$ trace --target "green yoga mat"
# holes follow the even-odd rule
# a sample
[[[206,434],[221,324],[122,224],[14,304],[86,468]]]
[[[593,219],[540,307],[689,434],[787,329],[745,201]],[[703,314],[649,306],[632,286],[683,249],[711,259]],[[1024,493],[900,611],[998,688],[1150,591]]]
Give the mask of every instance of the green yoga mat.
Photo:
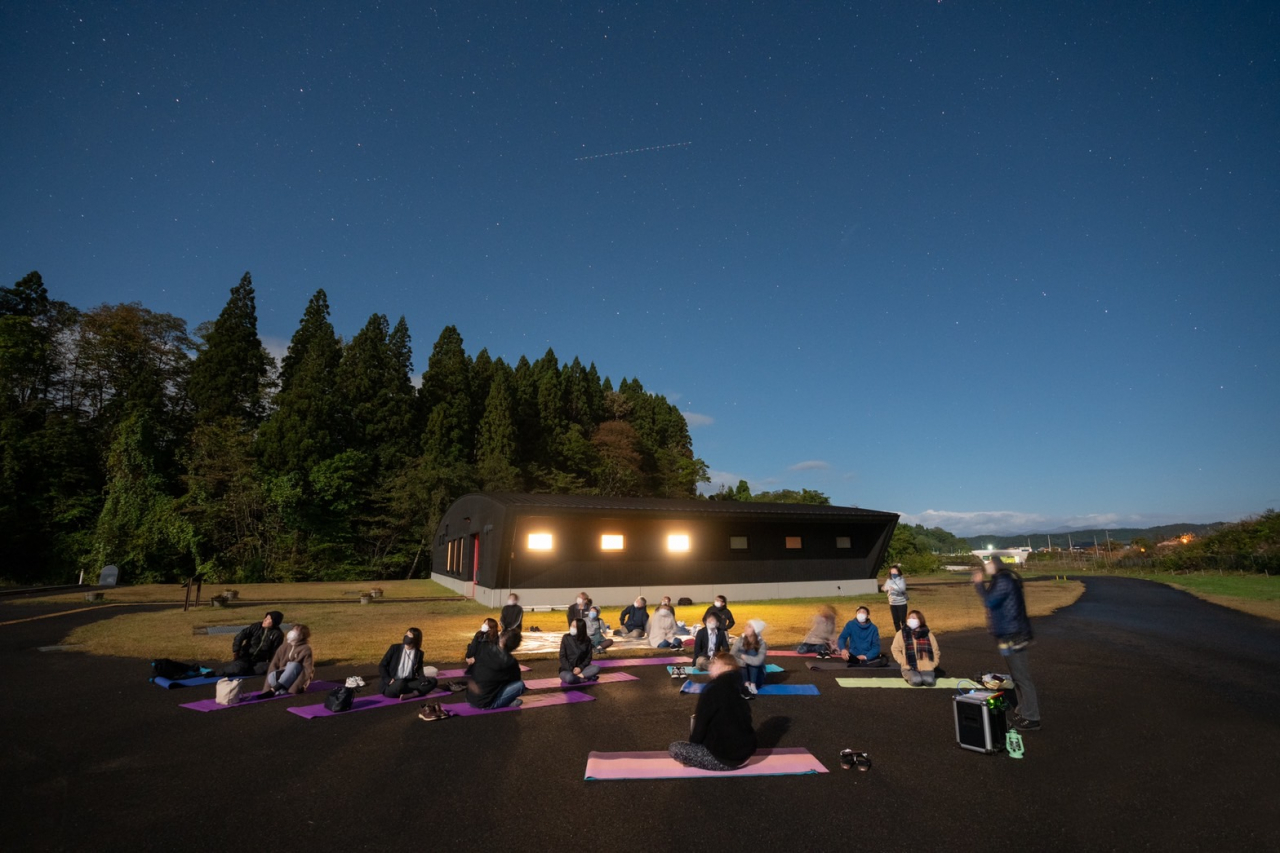
[[[885,678],[870,679],[866,678],[835,678],[836,682],[839,686],[849,688],[892,688],[925,689],[923,688],[914,688],[905,681],[900,678],[893,679]],[[962,679],[955,678],[938,678],[932,689],[945,689],[954,690]]]

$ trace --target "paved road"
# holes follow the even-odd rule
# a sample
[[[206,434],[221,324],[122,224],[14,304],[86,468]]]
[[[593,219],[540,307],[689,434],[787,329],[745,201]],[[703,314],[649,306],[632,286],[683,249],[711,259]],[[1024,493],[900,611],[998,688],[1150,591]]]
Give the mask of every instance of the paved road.
[[[145,662],[32,650],[56,642],[71,625],[106,615],[90,612],[0,628],[4,744],[0,759],[0,800],[6,808],[5,849],[60,850],[275,848],[349,850],[633,848],[648,853],[704,847],[774,851],[881,850],[1280,850],[1280,822],[1271,809],[1280,747],[1280,690],[1274,678],[1280,655],[1280,625],[1206,603],[1166,587],[1134,580],[1086,578],[1087,592],[1077,604],[1039,622],[1034,658],[1046,728],[1028,736],[1024,761],[957,749],[947,691],[839,689],[829,673],[809,673],[783,658],[787,680],[820,684],[820,697],[763,697],[752,705],[758,725],[783,745],[809,747],[833,772],[809,777],[586,783],[582,778],[588,750],[660,749],[685,731],[693,703],[659,667],[638,667],[639,682],[596,687],[594,703],[424,724],[411,706],[306,722],[284,710],[291,701],[202,715],[176,707],[213,690],[164,691],[145,683]],[[990,639],[978,631],[943,636],[947,670],[962,675],[999,667]],[[843,746],[870,751],[875,766],[866,774],[840,771],[836,755]],[[553,675],[552,661],[534,664],[533,677]],[[319,672],[332,681],[353,672],[336,666]],[[15,612],[0,604],[0,622]]]

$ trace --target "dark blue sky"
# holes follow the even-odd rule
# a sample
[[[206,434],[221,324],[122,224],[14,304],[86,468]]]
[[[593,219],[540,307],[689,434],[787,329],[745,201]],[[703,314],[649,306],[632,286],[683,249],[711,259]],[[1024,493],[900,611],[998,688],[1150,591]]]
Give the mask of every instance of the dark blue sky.
[[[1280,505],[1277,248],[1280,236],[1280,7],[1271,2],[1138,4],[929,2],[556,4],[550,3],[59,3],[12,0],[1,5],[0,276],[9,283],[38,268],[54,296],[81,306],[136,300],[196,323],[214,317],[243,271],[254,274],[263,337],[279,352],[317,286],[327,289],[339,332],[351,337],[373,311],[408,318],[421,368],[442,326],[456,324],[472,354],[582,357],[616,380],[633,375],[680,405],[717,480],[827,491],[835,502],[892,510],[963,533],[1053,526],[1231,519]]]

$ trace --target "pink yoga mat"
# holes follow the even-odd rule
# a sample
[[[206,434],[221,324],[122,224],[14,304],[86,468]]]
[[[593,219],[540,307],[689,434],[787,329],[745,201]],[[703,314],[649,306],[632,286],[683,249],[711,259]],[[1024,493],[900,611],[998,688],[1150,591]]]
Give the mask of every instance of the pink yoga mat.
[[[670,757],[667,752],[589,752],[585,775],[585,780],[601,780],[693,778],[715,778],[774,775],[796,775],[826,773],[827,769],[805,748],[759,749],[743,767],[730,771],[709,771],[683,766]]]
[[[343,716],[353,712],[393,706],[407,704],[428,699],[444,697],[450,695],[449,691],[437,690],[423,696],[408,696],[395,699],[389,698],[380,694],[355,698],[350,709],[343,712],[335,712],[328,709],[321,703],[310,705],[292,707],[287,710],[306,719],[324,717]]]
[[[691,658],[684,656],[670,656],[666,657],[649,657],[622,659],[594,659],[593,663],[602,668],[612,668],[628,666],[653,665],[662,665],[686,663],[692,663]]]
[[[262,692],[252,692],[242,695],[241,702],[231,705],[222,705],[217,703],[215,699],[207,699],[195,702],[182,704],[180,707],[203,712],[208,712],[257,705],[277,699],[291,698],[297,694],[286,694],[277,696],[258,698],[262,696]],[[339,686],[338,684],[324,681],[313,681],[304,692],[311,693],[329,691]]]
[[[437,679],[443,679],[463,677],[466,675],[466,669],[460,669],[442,670],[437,673]],[[530,667],[522,665],[518,668],[523,672],[530,671]]]
[[[486,709],[476,708],[465,702],[443,705],[444,709],[457,716],[474,716],[514,711],[530,710],[545,707],[592,701],[593,697],[575,690],[569,690],[564,692],[560,692],[522,696],[522,705],[514,707],[492,708]]]
[[[767,657],[800,657],[815,658],[817,657],[816,653],[801,653],[796,651],[784,650],[786,651],[772,650],[773,649],[767,651]]]
[[[592,686],[596,684],[639,680],[637,676],[623,672],[616,673],[602,673],[595,682],[581,682],[573,684],[564,684],[559,677],[530,680],[525,682],[526,690],[553,689],[575,689]]]

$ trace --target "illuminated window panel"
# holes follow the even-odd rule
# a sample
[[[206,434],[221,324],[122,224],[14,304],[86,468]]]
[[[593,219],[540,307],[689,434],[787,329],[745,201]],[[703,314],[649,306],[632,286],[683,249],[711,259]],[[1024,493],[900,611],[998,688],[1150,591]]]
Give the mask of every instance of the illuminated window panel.
[[[528,550],[533,551],[551,551],[553,547],[553,537],[551,533],[530,533],[528,536]]]
[[[601,537],[601,551],[620,551],[624,550],[624,539],[623,535],[617,534],[603,534]]]
[[[839,536],[841,537],[836,537],[836,549],[851,549],[851,537]]]
[[[690,551],[690,538],[688,534],[669,534],[667,537],[667,548],[668,552],[677,553],[686,553]]]
[[[785,548],[791,550],[802,548],[802,538],[797,536],[789,536],[785,538]]]
[[[749,541],[747,536],[730,536],[730,550],[748,550],[749,546]]]

